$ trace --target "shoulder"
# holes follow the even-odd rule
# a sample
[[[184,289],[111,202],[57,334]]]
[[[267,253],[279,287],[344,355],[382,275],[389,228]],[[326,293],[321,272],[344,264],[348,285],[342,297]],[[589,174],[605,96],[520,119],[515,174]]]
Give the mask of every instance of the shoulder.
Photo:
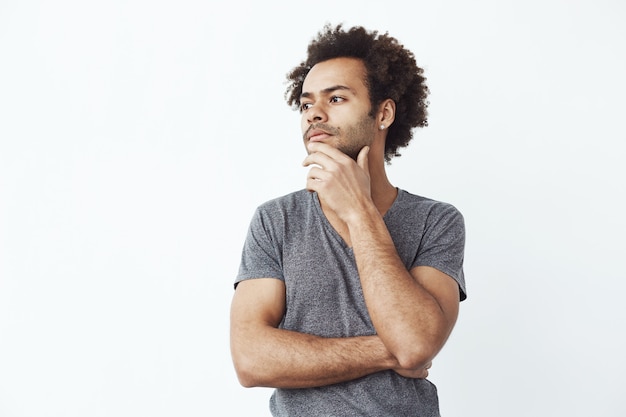
[[[257,207],[257,212],[264,213],[270,213],[289,212],[307,209],[313,205],[313,196],[309,191],[302,189],[291,193],[274,198],[264,202]]]
[[[463,223],[463,216],[459,209],[451,203],[445,202],[422,196],[414,194],[402,189],[398,189],[398,206],[405,214],[409,213],[415,216],[432,220],[439,219],[443,217],[459,219],[457,220]]]
[[[290,218],[301,218],[314,209],[314,196],[308,191],[303,189],[268,200],[257,206],[253,218],[253,224],[267,226],[271,225],[278,227],[288,222]]]
[[[310,199],[310,192],[304,189],[302,189],[280,196],[276,197],[266,201],[259,205],[259,208],[271,208],[289,206],[294,205],[301,204],[305,202]]]

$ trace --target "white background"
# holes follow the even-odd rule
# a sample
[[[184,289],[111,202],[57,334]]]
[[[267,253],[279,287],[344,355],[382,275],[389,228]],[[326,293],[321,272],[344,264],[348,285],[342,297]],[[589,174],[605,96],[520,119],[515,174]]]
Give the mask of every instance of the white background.
[[[307,43],[326,22],[363,26],[393,35],[416,54],[431,87],[430,126],[417,132],[413,143],[388,169],[392,183],[409,191],[453,203],[465,214],[467,227],[466,270],[469,298],[462,305],[458,326],[431,370],[431,379],[439,388],[443,416],[626,416],[624,381],[625,218],[626,5],[619,0],[447,1],[319,1],[313,2],[207,1],[0,1],[0,6],[0,417],[89,416],[266,416],[270,389],[243,389],[236,380],[228,348],[228,313],[243,240],[252,212],[259,203],[305,186],[298,116],[283,101],[285,74],[305,57]]]

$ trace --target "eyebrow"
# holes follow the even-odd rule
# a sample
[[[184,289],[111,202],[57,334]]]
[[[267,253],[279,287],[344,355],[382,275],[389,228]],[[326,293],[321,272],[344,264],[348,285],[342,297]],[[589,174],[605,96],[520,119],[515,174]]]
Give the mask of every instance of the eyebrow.
[[[327,95],[335,91],[340,90],[345,90],[349,91],[354,94],[355,93],[353,89],[349,87],[342,85],[335,85],[321,90],[321,94],[323,95]],[[300,98],[308,98],[314,95],[313,93],[307,92],[303,92],[300,96]]]

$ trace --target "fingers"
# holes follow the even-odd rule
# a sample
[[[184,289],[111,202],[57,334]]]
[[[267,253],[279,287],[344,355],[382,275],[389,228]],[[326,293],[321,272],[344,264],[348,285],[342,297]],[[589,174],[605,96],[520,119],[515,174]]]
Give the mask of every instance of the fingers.
[[[311,190],[315,187],[316,183],[320,181],[324,181],[329,174],[321,168],[314,166],[309,171],[307,177],[307,189]]]
[[[429,369],[430,369],[432,365],[432,361],[428,363],[422,368],[416,370],[416,378],[421,379],[426,379],[429,375]]]
[[[305,158],[303,162],[303,166],[318,165],[322,168],[326,169],[330,167],[335,162],[333,158],[325,153],[319,152],[315,152],[310,154]]]
[[[301,164],[309,169],[306,188],[310,191],[315,191],[323,194],[326,200],[336,202],[336,210],[346,212],[354,205],[349,202],[350,198],[370,197],[370,184],[368,155],[370,147],[366,146],[359,152],[356,162],[350,157],[338,149],[327,144],[318,142],[307,144],[309,153]]]
[[[312,152],[303,160],[302,165],[306,167],[311,166],[307,179],[323,180],[328,178],[328,173],[337,171],[342,164],[342,160],[338,158],[345,158],[344,162],[354,163],[352,162],[354,161],[342,152],[326,144],[312,143],[309,149]]]
[[[425,379],[429,376],[429,372],[428,368],[420,368],[418,369],[394,369],[394,371],[398,373],[400,375],[408,378],[421,379]]]

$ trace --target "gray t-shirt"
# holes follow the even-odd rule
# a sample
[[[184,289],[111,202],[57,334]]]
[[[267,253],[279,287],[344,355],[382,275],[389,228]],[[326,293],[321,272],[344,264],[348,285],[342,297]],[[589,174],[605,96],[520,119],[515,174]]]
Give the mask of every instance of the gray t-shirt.
[[[286,282],[286,313],[280,325],[281,328],[327,337],[345,337],[375,334],[363,296],[353,252],[330,224],[323,213],[316,193],[301,190],[262,204],[254,214],[243,249],[241,262],[236,282],[257,278],[275,278]],[[276,389],[270,400],[270,409],[274,416],[322,417],[337,416],[439,416],[437,389],[429,380],[405,378],[392,371],[383,371],[347,382],[310,389]],[[384,220],[395,244],[398,253],[408,271],[417,266],[431,266],[450,276],[458,283],[460,301],[466,298],[463,264],[465,237],[464,220],[459,211],[451,205],[411,194],[399,188],[396,200],[384,216]]]

